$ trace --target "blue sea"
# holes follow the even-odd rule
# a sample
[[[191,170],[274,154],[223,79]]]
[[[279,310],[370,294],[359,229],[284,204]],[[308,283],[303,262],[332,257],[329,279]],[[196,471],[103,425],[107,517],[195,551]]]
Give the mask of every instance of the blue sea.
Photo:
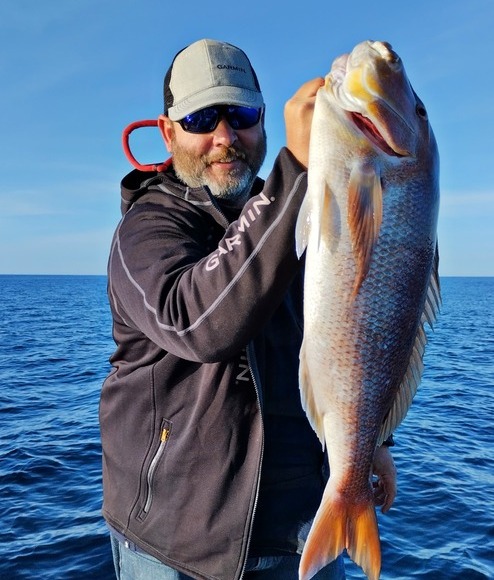
[[[108,358],[113,348],[105,276],[0,276],[0,578],[25,580],[114,579],[108,536],[101,515],[101,454],[98,425],[98,403],[101,383],[109,370]],[[398,470],[398,496],[389,514],[379,516],[382,550],[382,580],[407,579],[494,579],[494,278],[442,278],[443,307],[434,332],[430,333],[422,384],[405,421],[396,432],[393,452]],[[347,559],[347,578],[364,578],[362,571]]]

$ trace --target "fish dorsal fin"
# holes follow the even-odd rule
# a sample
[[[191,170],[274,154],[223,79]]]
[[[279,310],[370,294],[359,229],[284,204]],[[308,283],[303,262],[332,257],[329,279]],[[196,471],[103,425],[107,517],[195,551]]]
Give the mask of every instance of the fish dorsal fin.
[[[411,405],[420,383],[423,371],[423,358],[427,341],[425,326],[426,322],[432,329],[441,305],[441,297],[438,270],[438,252],[437,245],[432,272],[430,278],[425,304],[417,332],[408,367],[403,380],[399,388],[391,408],[382,426],[378,439],[378,446],[390,436],[401,423],[405,417]]]
[[[380,177],[375,166],[371,164],[357,163],[351,170],[349,181],[348,212],[348,222],[356,264],[356,275],[353,292],[357,293],[369,270],[374,248],[378,238],[382,221],[383,208],[382,189]]]
[[[427,320],[427,322],[432,330],[441,306],[441,294],[439,274],[439,259],[438,244],[436,243],[434,262],[429,283],[423,317],[422,318]]]

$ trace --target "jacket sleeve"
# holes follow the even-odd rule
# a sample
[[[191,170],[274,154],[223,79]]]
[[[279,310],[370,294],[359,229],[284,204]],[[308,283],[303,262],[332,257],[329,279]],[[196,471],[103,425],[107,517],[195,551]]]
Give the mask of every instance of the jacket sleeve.
[[[299,208],[307,188],[306,174],[286,149],[282,149],[261,193],[250,199],[243,209],[239,218],[228,227],[219,243],[208,249],[204,227],[205,214],[185,208],[186,200],[171,199],[178,211],[173,211],[173,206],[150,201],[135,204],[125,215],[115,233],[109,264],[109,294],[115,318],[119,319],[126,332],[142,333],[159,347],[182,358],[200,362],[217,362],[229,358],[240,351],[260,330],[263,324],[276,309],[300,265],[295,253],[295,226]]]

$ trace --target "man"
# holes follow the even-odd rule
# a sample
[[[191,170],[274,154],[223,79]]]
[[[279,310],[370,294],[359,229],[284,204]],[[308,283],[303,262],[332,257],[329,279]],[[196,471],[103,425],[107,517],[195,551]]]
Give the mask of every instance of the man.
[[[117,228],[110,255],[108,288],[117,348],[111,359],[113,369],[103,385],[100,412],[103,449],[104,515],[111,530],[118,579],[295,579],[306,534],[321,498],[327,476],[327,466],[322,449],[301,408],[298,386],[298,355],[302,338],[302,299],[303,265],[296,257],[294,246],[295,221],[305,192],[310,125],[315,95],[323,79],[315,79],[303,85],[285,107],[287,146],[281,150],[266,183],[256,176],[265,158],[264,104],[257,77],[245,53],[231,44],[201,39],[177,54],[164,80],[165,114],[159,117],[159,128],[173,161],[157,172],[132,171],[122,182],[123,217]],[[394,464],[386,446],[376,453],[375,473],[379,476],[377,503],[388,509],[395,496]],[[315,576],[320,579],[344,578],[343,561],[340,557]]]

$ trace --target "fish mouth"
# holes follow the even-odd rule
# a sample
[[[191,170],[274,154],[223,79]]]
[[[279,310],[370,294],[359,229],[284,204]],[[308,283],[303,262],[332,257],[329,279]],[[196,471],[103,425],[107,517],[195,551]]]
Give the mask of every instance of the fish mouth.
[[[360,113],[353,111],[349,113],[354,124],[370,141],[387,155],[397,157],[405,157],[404,154],[397,151],[390,146],[384,138],[371,120]]]

